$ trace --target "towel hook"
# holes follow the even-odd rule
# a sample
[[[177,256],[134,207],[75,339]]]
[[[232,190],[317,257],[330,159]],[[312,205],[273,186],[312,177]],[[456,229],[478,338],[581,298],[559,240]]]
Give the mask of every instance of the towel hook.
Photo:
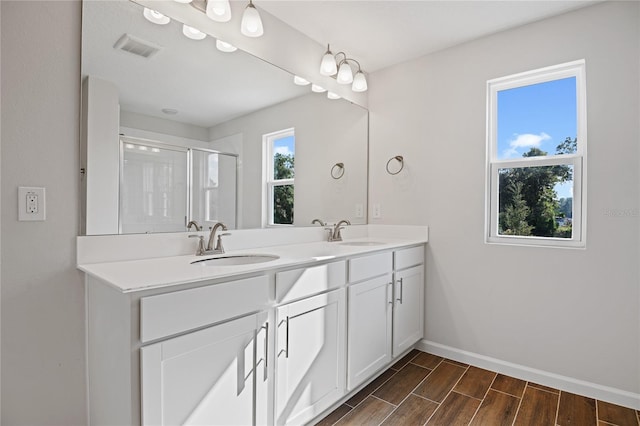
[[[333,179],[340,179],[344,174],[344,163],[340,162],[341,163],[337,163],[332,167],[331,171],[331,175]]]
[[[403,156],[398,155],[398,156],[391,157],[387,162],[386,165],[386,171],[391,175],[396,175],[402,171],[404,167],[404,161]],[[399,168],[396,172],[392,172],[390,169],[390,164],[392,160],[396,160],[400,163],[400,167]]]

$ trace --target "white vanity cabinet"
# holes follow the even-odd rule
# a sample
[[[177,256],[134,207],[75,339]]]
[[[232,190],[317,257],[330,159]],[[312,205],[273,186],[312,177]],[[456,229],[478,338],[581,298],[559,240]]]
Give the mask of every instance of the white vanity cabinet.
[[[243,425],[266,424],[268,343],[268,325],[266,313],[259,313],[159,342],[141,348],[141,385],[142,425],[168,425],[191,424],[214,425]]]
[[[423,336],[424,276],[424,246],[419,246],[392,252],[385,252],[353,259],[349,261],[348,351],[347,388],[352,390],[415,344]]]
[[[117,281],[109,279],[122,268],[133,268],[132,263],[101,266],[86,277],[89,425],[166,425],[189,424],[226,425],[303,425],[312,422],[414,345],[423,336],[424,246],[415,244],[305,263],[278,266],[271,269],[254,269],[193,282],[176,278],[176,284],[163,287],[118,288]],[[143,261],[144,269],[133,270],[132,277],[146,277],[154,261]]]
[[[349,281],[358,283],[349,285],[348,290],[349,299],[348,314],[348,369],[347,384],[349,390],[353,390],[361,383],[391,361],[393,293],[392,258],[391,251],[349,260]]]
[[[304,424],[323,412],[345,395],[345,334],[346,330],[345,291],[345,262],[336,262],[325,265],[276,273],[276,288],[277,300],[285,300],[328,289],[339,288],[330,291],[278,306],[275,313],[276,335],[275,412],[275,425]]]

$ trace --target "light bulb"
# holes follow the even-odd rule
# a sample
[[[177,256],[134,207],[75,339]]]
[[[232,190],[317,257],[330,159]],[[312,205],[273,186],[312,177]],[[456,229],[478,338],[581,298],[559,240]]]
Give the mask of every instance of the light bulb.
[[[353,81],[353,74],[351,68],[348,64],[347,61],[343,61],[339,68],[337,78],[337,82],[340,84],[351,84]]]
[[[145,7],[143,11],[143,14],[146,19],[151,22],[155,24],[162,25],[164,25],[170,22],[170,18],[154,10]]]
[[[183,34],[187,37],[194,40],[201,40],[205,38],[206,34],[195,28],[189,26],[185,24],[183,24]]]
[[[303,78],[298,76],[294,76],[294,84],[298,85],[303,86],[309,85],[310,83],[309,81]]]
[[[251,37],[259,37],[263,35],[264,31],[262,22],[259,13],[251,1],[250,2],[244,11],[241,23],[241,33],[246,36]]]
[[[207,0],[206,7],[206,15],[211,19],[218,22],[228,22],[231,18],[231,12],[230,5],[228,0]]]
[[[318,85],[314,84],[312,84],[312,89],[311,87],[312,92],[318,93],[322,93],[328,90]]]
[[[320,68],[320,74],[326,76],[331,76],[336,74],[337,70],[337,66],[335,58],[330,50],[328,44],[327,50],[322,58]]]
[[[237,50],[237,47],[234,46],[229,43],[223,41],[218,39],[217,41],[216,39],[216,46],[219,51],[229,53],[233,52]]]
[[[327,98],[332,100],[336,100],[342,98],[339,95],[333,92],[329,91],[327,94]]]
[[[364,74],[360,69],[356,74],[353,79],[352,90],[355,92],[363,92],[367,90],[368,88],[367,82]]]

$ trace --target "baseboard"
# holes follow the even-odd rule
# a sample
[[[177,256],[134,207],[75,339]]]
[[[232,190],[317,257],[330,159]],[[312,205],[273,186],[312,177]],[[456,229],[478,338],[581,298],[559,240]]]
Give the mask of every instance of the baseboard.
[[[433,354],[517,378],[577,394],[608,402],[622,406],[640,410],[640,394],[626,391],[544,371],[463,350],[422,339],[416,346],[417,349]]]

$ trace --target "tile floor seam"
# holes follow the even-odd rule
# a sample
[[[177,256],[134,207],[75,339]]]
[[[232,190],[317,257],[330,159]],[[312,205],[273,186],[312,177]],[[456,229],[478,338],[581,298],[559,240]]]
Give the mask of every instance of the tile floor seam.
[[[526,387],[530,387],[530,388],[538,390],[549,393],[555,395],[556,395],[559,397],[560,392],[558,389],[558,393],[554,392],[544,389],[538,388],[540,387],[535,386],[535,382],[533,387],[528,384],[532,382],[527,382],[527,386],[526,384],[525,389],[526,391]]]
[[[559,414],[560,400],[562,396],[562,391],[559,391],[558,394],[558,399],[556,407],[556,412],[554,424],[558,426]],[[595,419],[596,421],[596,426],[597,426],[597,419]]]
[[[512,394],[493,388],[489,388],[489,390],[509,396],[510,396],[519,400],[523,399],[522,398]]]
[[[351,409],[344,414],[344,415],[339,418],[334,422],[330,425],[333,426],[335,425],[339,422],[350,413],[354,410],[353,409],[352,407]]]
[[[396,405],[390,402],[376,396],[372,394],[368,395],[379,400],[383,402],[393,406],[397,408],[400,405]]]
[[[354,409],[367,399],[368,396],[370,396],[395,376],[398,372],[398,370],[388,369],[394,372],[391,374],[389,378],[388,378],[377,387],[375,388],[364,397],[359,403],[354,406],[349,405],[345,401],[345,404],[353,409]],[[368,384],[364,386],[350,398],[350,399],[354,397],[361,391],[363,390],[377,379],[377,377],[372,380]],[[388,370],[386,370],[381,373],[378,377],[386,372]]]
[[[430,370],[425,377],[407,394],[400,402],[396,407],[380,424],[380,425],[399,408],[402,404],[409,396],[413,395],[413,393],[424,381],[433,370]],[[429,370],[428,368],[420,366],[421,365],[413,364],[419,367],[428,370]]]
[[[521,396],[519,399],[519,401],[518,406],[514,415],[513,421],[512,421],[511,425],[514,426],[520,410],[522,403],[524,399],[524,394],[525,396],[527,386],[525,385]]]
[[[527,382],[527,384],[524,388],[529,387],[537,390],[541,390],[543,392],[549,393],[553,395],[558,395],[559,398],[560,396],[560,389],[555,389],[559,392],[553,392],[549,390],[540,388],[537,386],[543,386],[545,385],[540,385],[536,383],[531,382]],[[533,386],[530,385],[530,383],[533,383]]]
[[[488,393],[491,389],[491,387],[495,381],[499,374],[495,373],[494,377],[488,387],[484,394],[482,400],[481,398],[480,403],[477,408],[474,414],[470,420],[469,425],[471,424],[478,413],[486,398],[488,394]],[[491,370],[486,370],[489,371]]]
[[[468,371],[469,367],[468,365],[465,369],[465,370],[454,384],[450,390],[445,396],[439,404],[438,406],[430,418],[427,422],[436,414],[441,407],[444,402],[449,396],[453,391],[453,390],[458,384],[464,375],[467,371]],[[458,366],[456,367],[464,368],[459,365],[449,363],[447,364]],[[444,360],[441,362],[445,362]]]
[[[409,394],[423,399],[430,402],[434,403],[438,405],[440,405],[441,404],[436,401],[432,400],[423,396],[412,392],[413,393]]]

